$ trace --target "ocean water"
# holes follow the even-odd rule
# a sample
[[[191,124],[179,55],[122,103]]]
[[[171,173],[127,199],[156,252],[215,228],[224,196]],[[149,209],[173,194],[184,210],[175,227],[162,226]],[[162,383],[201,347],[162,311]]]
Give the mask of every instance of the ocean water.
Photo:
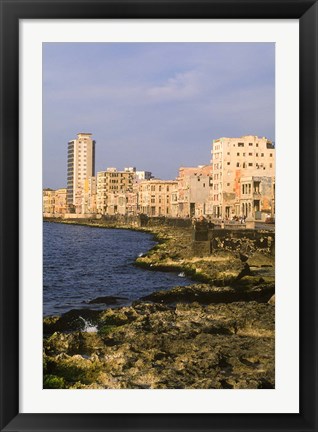
[[[76,225],[43,222],[43,316],[62,314],[72,309],[88,308],[93,309],[103,309],[108,306],[104,304],[88,304],[89,301],[98,297],[109,296],[122,297],[118,302],[118,306],[127,305],[143,296],[158,290],[168,289],[174,286],[191,284],[190,280],[175,273],[144,270],[133,265],[136,258],[141,254],[145,253],[156,244],[150,234],[126,230],[94,228]]]

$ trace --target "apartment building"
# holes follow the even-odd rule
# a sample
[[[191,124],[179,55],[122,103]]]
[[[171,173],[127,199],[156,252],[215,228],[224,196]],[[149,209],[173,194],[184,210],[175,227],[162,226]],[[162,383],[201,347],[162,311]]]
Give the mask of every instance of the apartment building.
[[[242,191],[241,184],[241,179],[248,177],[275,177],[275,147],[273,143],[265,137],[261,138],[256,136],[249,135],[238,138],[220,138],[212,141],[212,158],[211,162],[213,169],[213,178],[211,182],[210,200],[210,205],[214,217],[230,218],[235,215],[242,216],[242,208],[241,195]],[[244,205],[249,203],[244,202]]]
[[[67,204],[70,211],[74,211],[76,204],[76,195],[78,194],[78,190],[81,189],[83,181],[88,178],[94,176],[95,172],[95,142],[91,137],[92,133],[77,133],[77,138],[68,142],[67,171]]]
[[[43,190],[42,197],[42,201],[43,213],[48,214],[54,214],[55,210],[55,190],[49,189],[51,188],[47,188]]]
[[[149,180],[153,178],[152,173],[149,171],[136,171],[135,174],[136,178],[135,176],[137,182],[143,181],[145,180]]]
[[[124,214],[131,215],[136,215],[139,213],[138,210],[138,192],[133,186],[133,192],[130,192],[126,193],[126,213]]]
[[[108,199],[107,214],[112,215],[117,215],[115,214],[123,215],[127,215],[131,216],[137,214],[137,194],[133,192],[128,192],[124,193],[108,193]]]
[[[210,194],[210,184],[212,176],[212,165],[201,165],[197,167],[181,167],[179,170],[179,175],[177,179],[178,183],[178,208],[177,215],[181,217],[197,217],[206,214],[206,203]]]
[[[76,191],[75,203],[76,213],[81,214],[94,214],[97,212],[96,199],[97,193],[96,176],[90,176],[81,182],[79,186]]]
[[[55,191],[55,210],[54,208],[55,213],[60,214],[65,214],[67,211],[67,189],[65,188],[60,188]]]
[[[170,216],[174,217],[177,215],[178,207],[178,181],[167,180],[151,179],[152,180],[143,181],[138,184],[138,206],[139,212],[151,216]]]
[[[261,176],[253,176],[251,177],[242,177],[240,184],[241,191],[240,198],[240,211],[243,216],[252,218],[257,220],[264,219],[265,215],[274,216],[275,212],[275,177]]]
[[[48,188],[43,190],[42,196],[43,202],[43,213],[52,215],[56,214],[60,215],[65,214],[67,210],[66,199],[67,192],[66,188],[63,188],[55,190]]]
[[[153,178],[152,174],[150,171],[146,171],[136,170],[136,167],[126,167],[125,166],[124,171],[130,172],[134,172],[135,176],[135,182],[137,182],[137,183],[144,180],[149,180]]]
[[[114,211],[114,206],[116,205],[114,201],[115,196],[127,193],[133,191],[133,187],[135,175],[134,171],[119,171],[115,168],[109,168],[105,171],[97,172],[97,193],[96,200],[97,212],[101,214],[109,214],[110,211]]]

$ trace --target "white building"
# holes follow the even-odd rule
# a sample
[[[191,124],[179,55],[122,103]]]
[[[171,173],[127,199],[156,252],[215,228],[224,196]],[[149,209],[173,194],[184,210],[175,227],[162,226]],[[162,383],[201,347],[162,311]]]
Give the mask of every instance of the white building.
[[[89,177],[95,176],[95,141],[91,139],[91,133],[79,133],[76,139],[68,142],[67,174],[67,204],[70,209],[76,205],[76,194],[78,189],[81,188],[83,181]]]
[[[135,177],[137,182],[147,180],[149,180],[153,178],[152,173],[148,171],[135,171]]]

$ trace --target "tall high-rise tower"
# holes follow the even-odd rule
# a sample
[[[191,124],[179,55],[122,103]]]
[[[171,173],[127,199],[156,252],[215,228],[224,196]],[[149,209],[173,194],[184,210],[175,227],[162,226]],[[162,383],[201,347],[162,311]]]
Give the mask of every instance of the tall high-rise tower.
[[[75,205],[76,190],[80,187],[83,181],[89,177],[94,176],[95,172],[95,141],[91,137],[92,133],[78,133],[77,138],[68,142],[67,174],[67,204],[70,208]]]

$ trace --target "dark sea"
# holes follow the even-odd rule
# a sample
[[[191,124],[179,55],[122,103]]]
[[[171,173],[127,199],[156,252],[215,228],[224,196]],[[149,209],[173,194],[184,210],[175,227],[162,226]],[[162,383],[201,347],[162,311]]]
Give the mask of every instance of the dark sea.
[[[43,222],[43,316],[54,315],[59,315],[73,309],[104,309],[108,306],[104,304],[88,304],[91,300],[104,296],[121,297],[117,302],[117,306],[129,305],[134,300],[158,290],[168,289],[174,286],[191,284],[190,280],[177,273],[150,271],[136,267],[132,264],[138,256],[145,253],[156,244],[151,234],[126,230],[94,228],[84,226]]]

